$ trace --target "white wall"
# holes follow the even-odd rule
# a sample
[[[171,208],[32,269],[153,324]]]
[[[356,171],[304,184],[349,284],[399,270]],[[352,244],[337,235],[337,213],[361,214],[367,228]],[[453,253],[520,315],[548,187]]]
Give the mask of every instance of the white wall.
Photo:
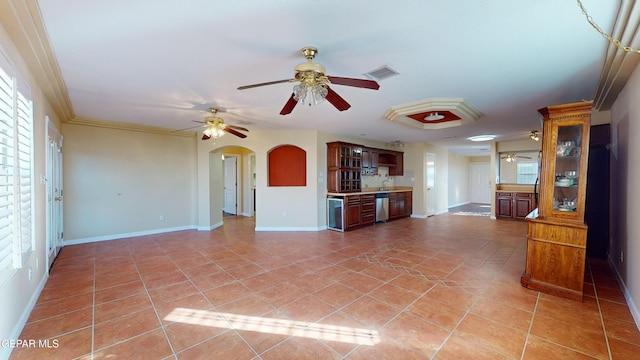
[[[196,172],[195,137],[176,136],[71,124],[65,123],[62,129],[64,140],[63,159],[64,195],[64,238],[66,244],[117,238],[140,234],[192,228],[196,220],[196,197],[195,176]]]
[[[623,90],[619,95],[611,110],[612,122],[611,197],[611,231],[612,245],[610,249],[610,260],[615,266],[620,275],[625,287],[627,300],[634,315],[636,323],[640,326],[640,226],[640,193],[637,179],[640,177],[640,112],[640,65],[634,71]],[[620,262],[620,251],[624,254],[624,260]]]

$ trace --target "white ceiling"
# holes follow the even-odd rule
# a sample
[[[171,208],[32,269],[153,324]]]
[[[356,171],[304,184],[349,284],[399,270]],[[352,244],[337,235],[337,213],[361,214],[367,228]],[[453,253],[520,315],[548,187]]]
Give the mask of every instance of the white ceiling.
[[[466,0],[451,1],[433,0],[270,0],[205,1],[131,0],[40,0],[39,5],[49,39],[58,62],[76,118],[104,120],[179,129],[195,125],[192,120],[202,120],[209,106],[222,107],[224,121],[252,129],[299,129],[318,130],[372,140],[433,143],[467,155],[482,154],[489,146],[470,142],[467,136],[494,133],[499,141],[527,138],[529,131],[541,129],[537,108],[594,98],[608,42],[590,26],[575,0],[494,0],[488,1]],[[293,84],[285,83],[239,91],[237,86],[291,78],[294,65],[305,61],[299,49],[311,45],[320,49],[315,61],[324,65],[331,76],[363,78],[365,73],[387,65],[401,74],[381,81],[379,91],[335,85],[331,87],[353,106],[341,113],[327,102],[311,107],[297,106],[289,116],[278,115],[290,95]],[[437,130],[419,130],[383,117],[390,107],[430,98],[462,98],[484,114],[475,124]],[[620,0],[581,0],[592,17],[606,32],[612,28]]]

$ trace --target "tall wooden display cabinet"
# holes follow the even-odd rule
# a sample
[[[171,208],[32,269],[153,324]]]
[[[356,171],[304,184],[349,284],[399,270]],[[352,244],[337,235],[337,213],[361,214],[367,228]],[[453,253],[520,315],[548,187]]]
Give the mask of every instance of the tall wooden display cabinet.
[[[587,227],[584,220],[590,121],[592,101],[586,101],[575,103],[550,106],[537,110],[543,116],[542,161],[541,159],[539,204],[537,216],[528,217],[528,230],[526,264],[525,272],[521,278],[521,284],[528,288],[576,300],[582,300],[586,254]]]

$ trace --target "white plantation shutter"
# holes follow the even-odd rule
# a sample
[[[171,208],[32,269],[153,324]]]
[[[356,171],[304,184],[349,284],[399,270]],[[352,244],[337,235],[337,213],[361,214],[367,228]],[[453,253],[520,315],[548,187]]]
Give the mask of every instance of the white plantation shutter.
[[[32,149],[33,148],[32,135],[33,124],[32,103],[22,92],[18,91],[16,98],[16,130],[17,139],[16,143],[19,190],[18,193],[17,210],[19,207],[20,237],[21,254],[27,254],[31,252],[33,239],[32,232],[32,166],[33,162]],[[26,255],[21,258],[26,259]]]
[[[20,84],[14,69],[0,51],[0,283],[4,282],[16,269],[22,267],[32,250],[33,246],[33,111],[33,104],[27,87]]]
[[[14,174],[13,170],[14,126],[13,114],[14,102],[14,91],[13,78],[10,76],[0,66],[0,274],[4,274],[13,267],[14,241],[13,243],[14,225]]]

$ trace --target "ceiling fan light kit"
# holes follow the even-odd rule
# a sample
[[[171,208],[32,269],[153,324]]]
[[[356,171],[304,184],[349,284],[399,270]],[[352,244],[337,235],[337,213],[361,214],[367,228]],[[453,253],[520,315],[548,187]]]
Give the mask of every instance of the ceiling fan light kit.
[[[181,131],[191,129],[195,127],[204,127],[202,140],[207,140],[213,138],[219,138],[226,133],[232,134],[241,138],[245,138],[248,136],[238,131],[244,131],[248,132],[249,130],[243,127],[225,124],[223,119],[216,116],[219,109],[211,107],[209,110],[212,114],[205,117],[204,121],[193,121],[204,125],[195,126],[186,129],[178,130]]]
[[[537,131],[533,130],[535,131],[531,131],[530,138],[535,141],[539,141],[540,139],[540,137]]]
[[[294,77],[291,79],[273,81],[243,86],[238,87],[238,90],[242,90],[287,82],[300,82],[294,86],[290,97],[280,112],[281,115],[286,115],[291,113],[297,104],[317,105],[326,99],[329,102],[340,111],[345,111],[352,106],[329,87],[330,84],[349,86],[361,88],[366,88],[375,90],[379,89],[379,84],[373,80],[338,77],[330,76],[326,75],[326,70],[324,66],[313,61],[318,52],[317,48],[309,46],[300,49],[307,61],[294,67]]]

